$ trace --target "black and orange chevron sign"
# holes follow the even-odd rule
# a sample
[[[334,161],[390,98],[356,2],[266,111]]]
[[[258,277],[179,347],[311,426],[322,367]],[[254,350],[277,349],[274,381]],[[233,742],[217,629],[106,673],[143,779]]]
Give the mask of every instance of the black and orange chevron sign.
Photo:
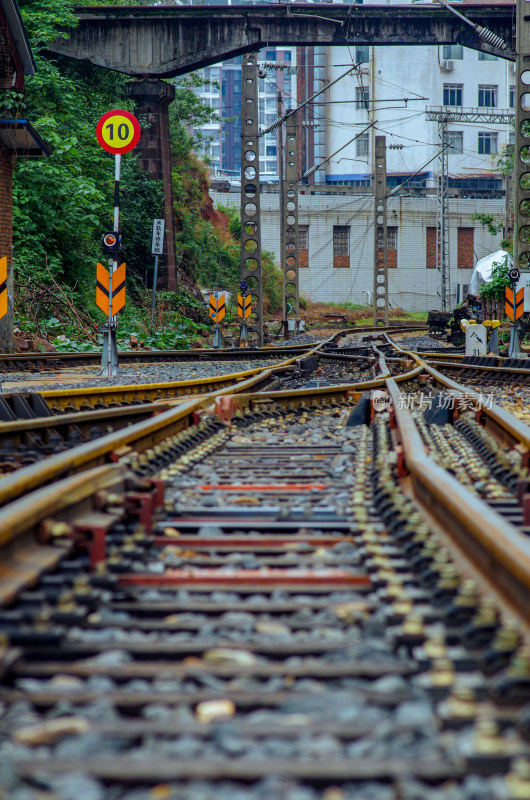
[[[244,319],[246,319],[250,316],[251,312],[251,296],[249,295],[241,296],[243,295],[238,294],[237,299],[237,311],[238,315]]]
[[[109,298],[110,290],[110,272],[101,264],[97,262],[96,298],[96,302],[98,306],[105,314],[114,316],[124,307],[126,300],[125,280],[126,278],[126,263],[121,264],[112,275],[112,298],[111,307]]]
[[[113,316],[116,314],[125,306],[126,298],[126,290],[125,286],[126,274],[126,264],[124,263],[117,268],[112,277],[112,308],[111,312]]]
[[[7,257],[5,256],[0,259],[0,319],[6,315],[8,310],[8,299],[7,276]]]
[[[505,314],[513,322],[517,321],[524,313],[524,288],[519,289],[515,295],[512,288],[506,286]]]
[[[210,294],[209,299],[209,313],[210,317],[214,322],[219,323],[224,319],[226,311],[225,302],[225,298],[223,294],[220,298],[216,298],[213,294]]]

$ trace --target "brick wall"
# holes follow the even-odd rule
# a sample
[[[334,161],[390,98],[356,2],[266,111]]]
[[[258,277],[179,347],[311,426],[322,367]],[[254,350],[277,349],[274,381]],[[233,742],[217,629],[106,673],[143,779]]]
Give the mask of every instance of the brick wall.
[[[13,315],[12,301],[13,295],[12,252],[12,169],[13,159],[11,154],[0,151],[0,257],[8,256],[8,285],[9,307],[7,315],[0,322],[0,351],[4,352],[12,349],[12,337]]]
[[[437,231],[437,227],[426,227],[426,268],[431,269],[435,269],[437,265],[437,246],[436,248]]]
[[[458,227],[457,248],[457,264],[459,269],[472,269],[474,265],[474,228],[470,227]]]

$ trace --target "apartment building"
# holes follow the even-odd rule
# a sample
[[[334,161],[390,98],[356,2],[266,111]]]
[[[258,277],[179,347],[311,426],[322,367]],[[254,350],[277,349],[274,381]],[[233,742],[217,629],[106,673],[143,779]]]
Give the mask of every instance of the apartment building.
[[[427,118],[427,110],[455,112],[461,119],[447,124],[449,187],[450,194],[473,197],[502,195],[504,183],[498,160],[506,145],[514,142],[514,126],[509,117],[514,114],[515,92],[515,75],[513,63],[457,45],[436,47],[373,47],[327,48],[327,76],[331,82],[342,73],[347,63],[356,63],[357,69],[330,88],[325,122],[327,154],[338,153],[329,160],[326,169],[326,183],[370,186],[375,135],[386,134],[388,186],[393,187],[408,179],[408,188],[435,186],[438,169],[437,154],[442,146],[439,123]],[[505,122],[484,120],[478,123],[465,121],[475,111],[489,115],[504,111]]]

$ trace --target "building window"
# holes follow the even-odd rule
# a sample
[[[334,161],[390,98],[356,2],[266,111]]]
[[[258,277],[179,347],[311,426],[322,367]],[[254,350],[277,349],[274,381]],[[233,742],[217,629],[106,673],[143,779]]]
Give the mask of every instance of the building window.
[[[462,106],[462,100],[463,84],[443,84],[443,106]]]
[[[356,64],[363,63],[369,63],[369,46],[364,45],[362,46],[356,46]]]
[[[464,56],[463,55],[463,45],[454,44],[452,45],[443,45],[443,52],[442,56],[444,60],[462,60]]]
[[[367,158],[369,154],[369,133],[363,133],[358,136],[356,140],[356,156],[360,158]]]
[[[494,85],[479,85],[478,90],[478,106],[482,107],[497,108],[497,100],[498,86]]]
[[[356,108],[369,110],[370,91],[369,87],[363,86],[361,87],[356,87],[355,94],[356,92]]]
[[[480,51],[479,50],[478,56],[478,60],[483,61],[497,61],[498,57],[495,55],[488,53]]]
[[[514,108],[515,106],[515,85],[511,85],[509,88],[509,108]]]
[[[431,269],[435,269],[437,265],[437,227],[426,227],[426,268]]]
[[[463,131],[448,131],[448,138],[449,144],[448,153],[453,154],[463,154]]]
[[[397,249],[397,234],[398,228],[395,226],[387,226],[387,249]]]
[[[350,226],[337,226],[333,226],[333,266],[336,268],[350,268],[349,248]]]
[[[309,231],[309,225],[299,225],[298,230],[298,267],[303,268],[309,268],[308,257]]]
[[[515,144],[515,131],[510,131],[508,134],[508,140],[507,144],[510,146],[514,146]]]
[[[397,268],[397,238],[398,230],[397,226],[387,226],[387,268]]]
[[[459,227],[457,234],[457,261],[459,269],[473,269],[474,265],[474,228],[470,227]]]
[[[495,132],[478,132],[478,150],[479,154],[493,155],[497,154],[497,142],[498,134]]]

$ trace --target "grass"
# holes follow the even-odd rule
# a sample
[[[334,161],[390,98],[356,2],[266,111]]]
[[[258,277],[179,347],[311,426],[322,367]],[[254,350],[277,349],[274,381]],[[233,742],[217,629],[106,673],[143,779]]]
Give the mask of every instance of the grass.
[[[300,312],[300,317],[306,320],[306,325],[313,325],[326,322],[325,314],[344,314],[347,320],[358,325],[372,325],[373,311],[371,306],[353,303],[349,301],[341,303],[332,302],[328,303],[314,302],[302,297]],[[389,310],[390,320],[407,320],[419,322],[427,321],[428,312],[406,311],[399,308],[393,308]],[[273,319],[280,319],[282,314],[276,314]]]

